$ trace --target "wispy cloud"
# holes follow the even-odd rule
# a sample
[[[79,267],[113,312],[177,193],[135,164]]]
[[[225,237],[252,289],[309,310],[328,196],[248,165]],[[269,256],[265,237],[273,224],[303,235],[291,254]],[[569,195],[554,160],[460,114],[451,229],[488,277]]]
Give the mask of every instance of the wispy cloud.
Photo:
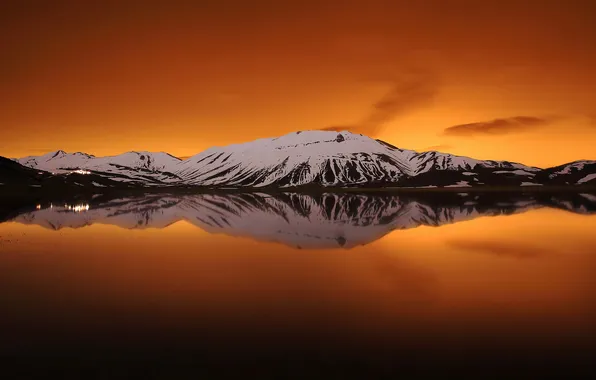
[[[515,116],[517,117],[503,118],[486,121],[457,125],[449,127],[444,130],[444,134],[450,136],[465,136],[488,135],[502,135],[529,131],[539,129],[548,125],[555,121],[555,117],[544,118],[529,116]]]
[[[527,259],[539,257],[545,255],[556,254],[556,251],[532,245],[494,241],[481,241],[459,240],[452,240],[447,242],[448,245],[456,249],[498,256],[514,257],[520,259]]]
[[[321,129],[324,130],[339,131],[346,130],[355,133],[361,133],[373,137],[378,134],[384,125],[398,117],[414,109],[425,105],[433,100],[438,92],[439,84],[439,80],[435,74],[427,71],[417,70],[413,70],[396,77],[390,78],[391,88],[382,97],[372,104],[369,113],[361,120],[355,124],[332,126]]]

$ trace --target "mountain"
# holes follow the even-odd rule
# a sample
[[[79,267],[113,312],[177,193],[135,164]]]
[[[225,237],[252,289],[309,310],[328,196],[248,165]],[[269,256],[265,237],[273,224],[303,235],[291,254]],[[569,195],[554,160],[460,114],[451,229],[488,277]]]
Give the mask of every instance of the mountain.
[[[197,186],[214,188],[289,188],[309,186],[322,187],[420,187],[537,186],[596,185],[596,161],[579,161],[552,168],[543,169],[506,161],[480,160],[432,151],[420,153],[399,148],[385,142],[349,132],[315,131],[294,132],[280,137],[262,139],[240,144],[211,148],[183,161],[166,153],[130,152],[120,155],[101,158],[82,153],[52,152],[42,156],[25,157],[16,161],[26,166],[58,174],[77,172],[92,174],[115,181],[146,186]]]
[[[49,173],[44,172],[24,166],[12,160],[2,157],[0,157],[0,186],[5,186],[17,183],[29,183],[34,185],[45,179],[50,177]]]
[[[127,184],[123,184],[104,177],[93,174],[83,174],[75,172],[67,172],[59,174],[53,174],[49,172],[24,166],[15,161],[0,156],[0,190],[4,193],[10,193],[25,196],[35,193],[49,193],[53,194],[60,193],[75,193],[90,190],[99,190],[105,188],[132,188]]]
[[[54,173],[62,174],[72,172],[77,170],[88,171],[99,176],[106,177],[116,181],[149,184],[162,184],[180,180],[172,172],[181,160],[166,153],[138,152],[128,152],[117,156],[99,157],[80,152],[74,153],[69,153],[60,150],[40,156],[30,156],[15,160],[25,166]]]
[[[596,214],[596,197],[588,194],[575,194],[563,196],[540,195],[476,194],[465,195],[449,193],[441,196],[432,195],[416,196],[337,194],[333,193],[314,195],[295,193],[270,194],[253,192],[249,193],[235,193],[183,195],[163,194],[121,198],[92,197],[86,200],[66,201],[52,203],[46,202],[37,207],[33,205],[11,212],[0,220],[39,225],[54,230],[66,228],[79,228],[97,223],[113,225],[129,229],[164,228],[179,221],[185,221],[208,232],[247,237],[263,241],[272,241],[298,248],[349,248],[372,242],[392,231],[427,226],[436,227],[485,216],[509,215],[543,207],[554,207],[577,213]]]
[[[185,184],[218,187],[275,187],[280,188],[313,185],[327,187],[375,187],[382,186],[427,187],[517,186],[537,186],[555,184],[592,184],[590,175],[596,172],[594,161],[587,161],[574,176],[567,181],[560,179],[565,175],[563,170],[545,171],[538,168],[505,161],[479,160],[437,152],[417,152],[398,148],[385,142],[349,132],[309,131],[293,133],[276,138],[256,140],[252,142],[207,150],[180,163],[176,173]]]
[[[540,180],[549,183],[559,185],[568,185],[572,184],[585,185],[596,185],[596,161],[592,161],[582,160],[551,168],[542,171],[538,176]]]

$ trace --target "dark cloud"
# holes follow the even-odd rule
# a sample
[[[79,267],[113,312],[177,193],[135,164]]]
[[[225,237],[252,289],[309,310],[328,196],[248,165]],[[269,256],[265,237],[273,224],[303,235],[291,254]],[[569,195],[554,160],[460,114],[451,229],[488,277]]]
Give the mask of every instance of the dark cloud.
[[[373,137],[378,134],[385,124],[412,110],[430,103],[435,97],[438,92],[439,82],[437,76],[433,73],[421,70],[413,70],[396,77],[388,79],[392,85],[389,91],[371,105],[370,111],[361,121],[350,125],[331,126],[321,129],[324,130],[339,131],[346,130],[353,133],[359,133]]]
[[[528,116],[516,116],[516,117],[496,119],[489,121],[457,125],[449,127],[444,130],[444,135],[455,136],[495,135],[501,135],[528,131],[541,128],[553,122],[555,118],[543,118]]]

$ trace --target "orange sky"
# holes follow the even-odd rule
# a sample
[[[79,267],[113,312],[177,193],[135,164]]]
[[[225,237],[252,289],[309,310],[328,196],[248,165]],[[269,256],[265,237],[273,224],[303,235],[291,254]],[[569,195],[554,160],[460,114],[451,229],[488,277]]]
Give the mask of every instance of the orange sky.
[[[118,2],[90,1],[5,1],[0,7],[0,155],[14,157],[60,149],[103,155],[133,150],[167,151],[178,156],[192,155],[212,145],[234,143],[301,130],[345,126],[404,148],[421,150],[429,148],[487,159],[509,159],[543,167],[583,158],[596,159],[596,26],[596,5],[592,0],[495,1],[434,0],[426,1],[299,1],[231,0]]]

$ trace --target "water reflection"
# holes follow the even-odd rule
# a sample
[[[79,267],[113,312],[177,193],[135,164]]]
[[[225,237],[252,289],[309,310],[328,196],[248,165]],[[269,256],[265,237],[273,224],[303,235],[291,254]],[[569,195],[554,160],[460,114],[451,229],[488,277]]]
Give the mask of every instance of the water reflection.
[[[471,193],[449,194],[387,195],[337,194],[330,193],[314,195],[294,193],[231,193],[227,194],[201,194],[189,195],[159,194],[113,198],[101,195],[85,201],[69,202],[57,206],[53,203],[38,204],[33,208],[10,209],[0,220],[39,225],[51,229],[78,228],[95,224],[107,224],[129,229],[164,228],[183,220],[207,232],[248,237],[261,241],[273,241],[297,248],[348,248],[372,242],[394,230],[410,229],[420,226],[440,226],[485,216],[509,215],[545,207],[562,209],[573,213],[584,214],[596,214],[596,196],[591,194],[475,194]],[[478,249],[471,242],[455,243],[463,248]],[[494,246],[482,248],[487,252],[502,251],[501,247]]]
[[[48,369],[78,368],[82,372],[73,378],[88,378],[91,372],[112,379],[111,366],[124,366],[122,378],[135,378],[150,365],[169,380],[189,366],[204,375],[190,378],[236,378],[234,370],[246,375],[270,371],[274,378],[344,378],[428,378],[403,374],[437,370],[442,377],[459,378],[459,369],[472,367],[473,374],[496,373],[495,378],[510,378],[512,373],[531,379],[558,369],[563,375],[594,369],[591,359],[596,354],[596,234],[596,197],[589,194],[551,195],[481,194],[323,195],[238,193],[189,195],[159,194],[141,196],[35,200],[21,205],[0,201],[0,236],[0,304],[6,306],[0,314],[0,358],[12,357],[21,369],[35,368],[46,378]]]

